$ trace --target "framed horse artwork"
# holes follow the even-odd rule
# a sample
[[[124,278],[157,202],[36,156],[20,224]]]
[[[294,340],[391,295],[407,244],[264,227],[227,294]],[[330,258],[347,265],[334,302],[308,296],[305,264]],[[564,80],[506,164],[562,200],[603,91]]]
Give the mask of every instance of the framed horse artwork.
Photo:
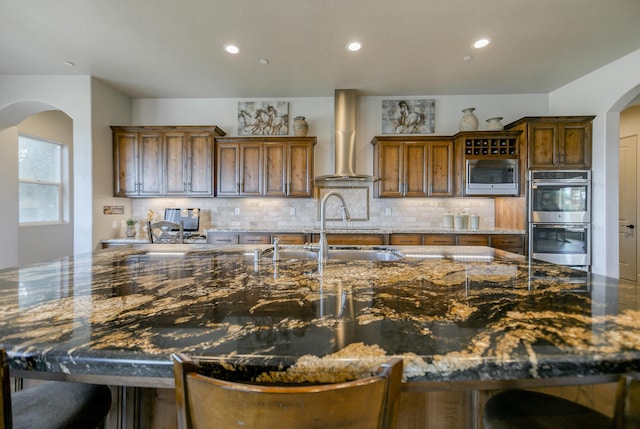
[[[435,130],[435,100],[431,99],[406,99],[402,100],[382,100],[382,134],[432,134]]]
[[[288,135],[289,131],[289,123],[288,102],[276,101],[270,101],[266,102],[238,102],[238,135]]]

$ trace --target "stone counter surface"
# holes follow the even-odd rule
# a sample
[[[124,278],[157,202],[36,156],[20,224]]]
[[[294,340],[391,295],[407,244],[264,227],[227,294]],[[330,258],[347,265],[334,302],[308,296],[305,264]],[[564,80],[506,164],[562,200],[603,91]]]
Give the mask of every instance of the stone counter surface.
[[[21,376],[107,382],[120,385],[172,387],[171,353],[180,351],[203,361],[212,373],[222,377],[270,382],[320,382],[346,380],[369,372],[393,355],[405,358],[405,379],[409,386],[436,388],[456,381],[460,387],[516,381],[554,380],[560,378],[601,380],[614,374],[640,369],[640,313],[635,306],[635,289],[626,289],[615,280],[545,263],[528,263],[525,258],[486,247],[442,246],[409,246],[396,248],[406,257],[397,262],[328,260],[320,273],[317,261],[309,259],[284,259],[274,264],[268,255],[255,262],[254,250],[264,251],[270,246],[218,246],[194,245],[146,245],[102,250],[86,255],[0,271],[0,341],[11,357],[11,369]]]

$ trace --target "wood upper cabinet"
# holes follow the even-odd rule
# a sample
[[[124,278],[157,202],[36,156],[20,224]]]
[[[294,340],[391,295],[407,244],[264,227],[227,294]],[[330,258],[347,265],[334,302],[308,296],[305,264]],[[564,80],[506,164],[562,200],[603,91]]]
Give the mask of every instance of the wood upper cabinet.
[[[395,136],[388,137],[375,137],[371,142],[374,146],[374,175],[380,179],[374,183],[374,197],[380,198],[442,196],[450,196],[454,194],[453,184],[454,180],[453,161],[453,142],[450,138],[436,137],[416,137],[412,138]]]
[[[114,196],[119,197],[152,196],[162,196],[163,174],[162,132],[153,130],[131,129],[119,127],[112,127],[113,131],[114,192]]]
[[[565,117],[526,117],[506,126],[507,129],[521,130],[523,138],[527,148],[527,168],[532,169],[591,169],[592,131],[592,122],[595,116],[567,116]]]
[[[212,153],[214,136],[226,134],[216,126],[112,126],[114,171],[114,197],[155,197],[168,195],[199,196],[212,195]]]
[[[312,197],[313,189],[313,149],[316,142],[316,138],[267,137],[249,138],[231,138],[217,139],[216,169],[217,173],[217,196],[264,196],[287,197]]]
[[[165,194],[170,195],[213,196],[213,149],[214,135],[212,131],[202,131],[184,132],[176,131],[168,132],[164,135],[166,166],[164,179],[165,185]]]

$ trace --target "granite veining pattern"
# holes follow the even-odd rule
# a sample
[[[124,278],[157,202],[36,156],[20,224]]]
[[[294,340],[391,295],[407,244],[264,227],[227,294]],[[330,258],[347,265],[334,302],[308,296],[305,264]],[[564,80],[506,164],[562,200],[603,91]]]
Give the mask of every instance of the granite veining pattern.
[[[148,245],[108,249],[81,257],[65,258],[25,267],[0,271],[0,341],[11,357],[11,368],[46,378],[117,377],[117,384],[148,385],[144,380],[172,380],[170,354],[179,351],[200,359],[216,376],[270,382],[321,382],[351,379],[371,371],[392,356],[404,357],[406,382],[480,382],[484,380],[519,380],[606,375],[640,369],[640,315],[634,303],[625,303],[617,281],[546,263],[529,263],[523,258],[485,247],[396,247],[405,257],[399,261],[329,260],[320,273],[316,260],[304,258],[285,258],[274,264],[264,246]],[[254,261],[254,250],[266,251],[260,261]]]

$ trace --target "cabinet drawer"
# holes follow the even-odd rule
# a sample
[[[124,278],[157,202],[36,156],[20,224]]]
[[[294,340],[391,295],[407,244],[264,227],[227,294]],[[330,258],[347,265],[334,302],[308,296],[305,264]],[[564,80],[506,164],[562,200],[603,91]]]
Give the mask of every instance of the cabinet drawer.
[[[241,234],[239,238],[239,244],[271,244],[271,236],[263,234]]]
[[[448,234],[427,234],[423,236],[423,245],[455,245],[455,236]]]
[[[331,245],[384,245],[384,235],[380,234],[364,234],[360,235],[356,234],[327,234],[327,243]],[[319,242],[319,234],[314,234],[314,242]]]
[[[485,235],[457,235],[457,245],[478,246],[489,246],[489,236]]]
[[[390,237],[390,245],[422,245],[422,235],[418,234],[392,234]]]
[[[524,237],[517,235],[505,235],[503,236],[499,235],[495,235],[491,237],[492,247],[501,248],[519,248],[523,247],[524,243]]]
[[[210,244],[226,245],[233,244],[239,244],[239,234],[211,233],[207,234],[207,243]]]
[[[271,237],[272,244],[275,238],[280,239],[280,244],[305,244],[306,240],[306,234],[272,234]]]

